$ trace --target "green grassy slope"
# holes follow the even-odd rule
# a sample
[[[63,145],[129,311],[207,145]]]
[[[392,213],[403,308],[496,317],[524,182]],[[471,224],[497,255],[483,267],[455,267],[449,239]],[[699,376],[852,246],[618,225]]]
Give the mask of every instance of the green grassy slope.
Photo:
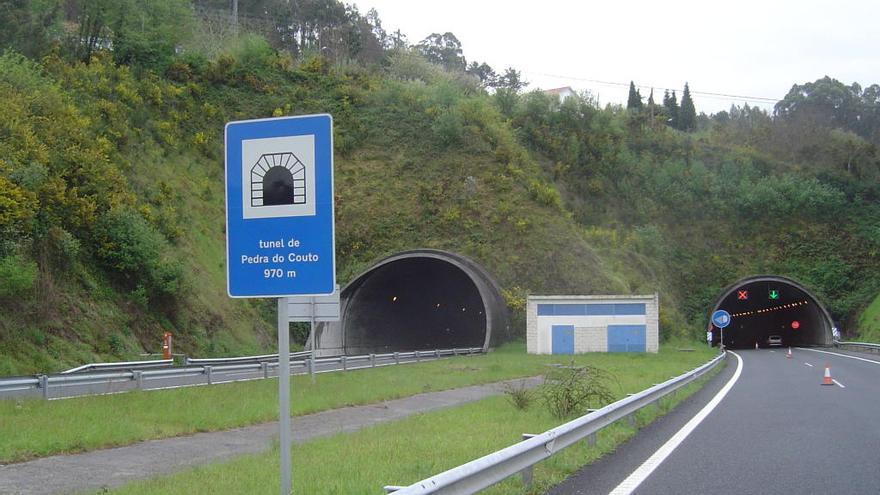
[[[861,314],[858,321],[858,331],[857,338],[861,341],[875,343],[880,343],[880,296],[879,294]]]
[[[522,334],[524,298],[527,293],[661,293],[661,336],[687,338],[698,334],[717,291],[737,278],[765,271],[790,276],[813,288],[840,321],[848,322],[880,289],[880,213],[877,171],[865,165],[855,176],[833,163],[794,162],[729,131],[717,126],[689,135],[617,108],[599,109],[587,99],[569,98],[564,105],[539,93],[489,95],[461,75],[447,73],[417,57],[391,55],[385,67],[330,66],[320,57],[295,63],[253,37],[245,37],[211,60],[190,54],[174,60],[161,74],[115,65],[106,52],[84,64],[51,54],[38,63],[8,53],[0,58],[0,88],[7,97],[0,113],[0,271],[0,375],[52,371],[89,361],[136,357],[141,352],[159,350],[162,331],[173,331],[178,351],[199,355],[225,355],[264,351],[273,348],[273,311],[270,302],[230,300],[225,294],[222,132],[225,121],[326,112],[334,116],[338,280],[343,284],[375,261],[400,250],[428,247],[457,251],[485,265],[498,278],[514,316],[514,332]],[[747,131],[763,137],[764,127]]]
[[[424,247],[448,249],[468,255],[487,266],[501,281],[513,305],[521,305],[526,290],[574,292],[619,292],[628,289],[588,244],[577,224],[566,215],[552,186],[543,179],[538,165],[521,146],[487,99],[442,82],[440,89],[417,83],[378,78],[364,73],[333,74],[320,64],[293,69],[270,53],[269,59],[249,67],[229,57],[198,68],[182,64],[177,80],[135,75],[100,58],[85,66],[51,58],[40,66],[8,58],[3,63],[43,82],[83,128],[84,139],[103,139],[106,166],[118,172],[119,201],[94,205],[79,224],[56,222],[65,237],[73,239],[78,249],[68,251],[24,228],[15,249],[39,268],[32,284],[9,297],[0,297],[0,375],[55,370],[89,361],[135,357],[140,351],[158,351],[162,331],[173,331],[178,351],[201,355],[248,353],[272,349],[272,309],[264,301],[232,301],[225,294],[222,128],[226,120],[331,111],[335,119],[338,277],[343,283],[378,259],[400,250]],[[45,107],[20,109],[37,139],[75,125],[61,120],[44,129]],[[118,235],[118,224],[107,220],[120,211],[135,211],[134,226]],[[21,100],[39,99],[32,84],[8,78]],[[179,267],[180,276],[164,296],[166,276],[156,267]],[[459,117],[447,128],[437,127],[438,115],[453,110]],[[75,180],[82,164],[75,162],[62,172]],[[43,211],[52,203],[35,187]],[[9,144],[11,149],[27,151],[27,143]],[[26,165],[11,163],[12,175]],[[144,248],[126,252],[126,244]]]

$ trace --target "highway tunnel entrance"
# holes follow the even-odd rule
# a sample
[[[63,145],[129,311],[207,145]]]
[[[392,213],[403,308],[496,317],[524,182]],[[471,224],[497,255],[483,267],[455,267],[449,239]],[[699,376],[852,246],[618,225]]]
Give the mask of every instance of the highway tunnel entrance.
[[[833,321],[825,306],[803,286],[788,278],[776,276],[756,276],[741,280],[727,288],[718,299],[713,310],[723,309],[731,314],[731,324],[724,329],[724,345],[731,348],[754,348],[757,342],[759,347],[766,347],[779,338],[782,346],[823,346],[832,344]],[[720,332],[709,324],[713,334],[713,345],[719,345]]]
[[[342,315],[339,323],[321,325],[319,329],[318,349],[323,354],[360,354],[418,350],[476,347],[486,350],[492,340],[507,333],[509,324],[506,305],[496,282],[482,266],[463,256],[446,251],[424,249],[399,253],[382,260],[350,282],[341,292]]]

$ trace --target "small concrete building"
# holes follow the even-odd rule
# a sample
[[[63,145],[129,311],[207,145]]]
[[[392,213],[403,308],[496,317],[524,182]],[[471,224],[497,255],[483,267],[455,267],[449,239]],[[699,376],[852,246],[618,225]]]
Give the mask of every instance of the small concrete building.
[[[527,303],[527,352],[531,354],[569,354],[591,352],[658,352],[659,344],[659,311],[658,294],[633,296],[602,295],[584,296],[529,296]]]

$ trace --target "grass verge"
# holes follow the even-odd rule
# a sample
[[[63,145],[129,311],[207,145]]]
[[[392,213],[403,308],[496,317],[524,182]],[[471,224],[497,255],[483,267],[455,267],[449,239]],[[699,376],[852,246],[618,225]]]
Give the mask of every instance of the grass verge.
[[[864,342],[880,342],[880,293],[873,301],[869,306],[865,308],[858,321],[858,328],[859,332],[857,340]]]
[[[129,444],[140,441],[257,424],[277,419],[277,380],[271,379],[210,386],[69,399],[56,401],[26,400],[0,400],[0,463],[16,462],[59,453],[68,453]],[[667,378],[707,360],[714,352],[698,345],[696,352],[680,353],[672,346],[665,346],[658,355],[593,353],[571,357],[526,355],[522,344],[510,344],[484,356],[461,357],[429,362],[334,373],[319,374],[315,385],[310,384],[308,377],[296,376],[291,380],[292,415],[301,415],[345,406],[366,404],[408,396],[423,392],[449,389],[544,373],[549,363],[567,362],[586,363],[615,372],[627,370],[626,376],[639,381],[647,376]],[[633,391],[634,384],[621,382],[622,386]]]
[[[294,448],[293,463],[294,494],[380,494],[383,485],[412,483],[515,443],[523,432],[539,433],[561,424],[538,402],[525,411],[517,410],[503,397],[496,396],[455,408],[413,416],[404,420],[378,425],[350,434],[341,434],[315,440]],[[244,456],[233,461],[201,467],[174,475],[129,484],[110,493],[132,495],[190,493],[270,493],[278,491],[278,452],[276,448],[264,454]],[[612,451],[644,426],[670,410],[676,404],[695,391],[720,368],[716,368],[711,374],[684,388],[673,397],[662,399],[659,408],[648,407],[639,412],[634,427],[623,420],[601,430],[594,448],[581,441],[535,466],[534,482],[531,488],[524,488],[517,475],[481,493],[497,495],[542,493],[551,486],[560,482],[581,467]],[[633,392],[649,387],[655,382],[668,378],[669,367],[649,365],[644,369],[627,368],[616,370],[624,390]],[[676,373],[692,368],[686,359],[677,364]]]

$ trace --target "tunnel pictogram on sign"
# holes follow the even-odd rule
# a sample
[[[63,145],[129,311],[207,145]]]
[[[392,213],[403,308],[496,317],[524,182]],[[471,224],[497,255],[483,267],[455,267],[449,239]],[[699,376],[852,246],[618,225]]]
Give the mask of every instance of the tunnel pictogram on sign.
[[[303,163],[291,152],[263,154],[251,169],[251,187],[250,198],[252,207],[302,204],[306,203],[306,169]]]

